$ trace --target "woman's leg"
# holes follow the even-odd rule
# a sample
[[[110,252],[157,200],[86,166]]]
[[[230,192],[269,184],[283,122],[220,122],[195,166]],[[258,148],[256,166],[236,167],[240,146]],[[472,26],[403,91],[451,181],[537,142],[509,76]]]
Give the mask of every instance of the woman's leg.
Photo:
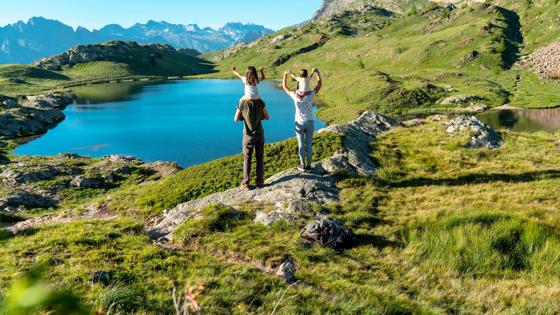
[[[297,122],[295,124],[296,137],[298,142],[298,151],[300,162],[300,164],[303,168],[305,165],[305,134],[304,125],[301,124]]]
[[[311,167],[313,160],[313,154],[312,145],[314,129],[314,121],[309,121],[307,122],[306,123],[306,129],[305,127],[306,135],[306,141],[307,161],[307,165],[305,166]]]

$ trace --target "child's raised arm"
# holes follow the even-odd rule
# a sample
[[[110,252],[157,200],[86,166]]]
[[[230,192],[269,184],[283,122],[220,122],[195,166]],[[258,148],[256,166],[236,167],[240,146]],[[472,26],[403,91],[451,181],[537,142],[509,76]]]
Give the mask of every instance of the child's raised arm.
[[[289,72],[289,76],[290,74],[291,78],[295,79],[293,80],[297,79],[297,75],[296,77],[290,70]]]
[[[236,66],[233,66],[232,68],[232,72],[241,79],[243,79],[243,77],[238,71],[237,73]]]

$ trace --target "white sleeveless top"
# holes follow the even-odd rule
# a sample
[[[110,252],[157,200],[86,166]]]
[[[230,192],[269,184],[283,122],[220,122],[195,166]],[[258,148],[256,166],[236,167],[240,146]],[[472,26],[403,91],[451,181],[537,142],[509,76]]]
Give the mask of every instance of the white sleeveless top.
[[[296,80],[298,83],[298,91],[305,92],[310,91],[312,90],[311,85],[311,80],[309,77],[303,78],[305,77],[297,77]]]
[[[253,86],[247,83],[247,81],[246,77],[242,77],[242,80],[245,86],[244,91],[244,98],[247,99],[259,99],[261,98],[259,93],[258,86]]]

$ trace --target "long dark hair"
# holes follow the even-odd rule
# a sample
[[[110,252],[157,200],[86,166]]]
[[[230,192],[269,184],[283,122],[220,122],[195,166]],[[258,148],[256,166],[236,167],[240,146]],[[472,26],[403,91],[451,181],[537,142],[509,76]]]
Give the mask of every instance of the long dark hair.
[[[251,85],[252,86],[257,86],[260,82],[259,78],[258,77],[257,69],[253,66],[249,66],[247,70],[246,78],[247,84]]]

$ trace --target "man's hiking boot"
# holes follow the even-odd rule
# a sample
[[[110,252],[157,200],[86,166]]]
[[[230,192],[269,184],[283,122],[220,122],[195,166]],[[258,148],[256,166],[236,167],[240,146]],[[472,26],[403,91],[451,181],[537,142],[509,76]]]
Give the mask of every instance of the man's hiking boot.
[[[263,183],[257,183],[256,185],[258,189],[261,189],[265,187],[265,184]]]
[[[312,169],[312,167],[311,166],[307,166],[303,169],[306,171],[311,171]]]
[[[302,172],[306,172],[306,170],[305,166],[301,165],[297,168],[297,169]]]

